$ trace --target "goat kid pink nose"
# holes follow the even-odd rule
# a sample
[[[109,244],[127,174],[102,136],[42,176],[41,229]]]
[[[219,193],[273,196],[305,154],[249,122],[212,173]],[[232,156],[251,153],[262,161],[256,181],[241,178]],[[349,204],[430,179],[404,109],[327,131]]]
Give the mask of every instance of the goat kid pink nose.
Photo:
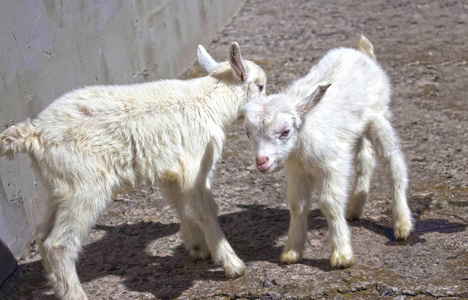
[[[269,161],[269,157],[267,156],[258,156],[257,158],[256,156],[256,161],[257,165],[261,166],[262,165],[263,165]]]

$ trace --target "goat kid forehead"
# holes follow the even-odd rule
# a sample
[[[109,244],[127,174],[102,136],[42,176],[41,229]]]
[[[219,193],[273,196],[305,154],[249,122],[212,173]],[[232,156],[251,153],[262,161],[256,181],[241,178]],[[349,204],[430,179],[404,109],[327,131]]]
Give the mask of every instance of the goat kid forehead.
[[[277,95],[272,95],[267,97],[261,97],[253,100],[244,107],[245,115],[245,128],[250,134],[254,135],[258,138],[268,138],[277,135],[294,126],[297,118],[297,114],[290,98]]]
[[[262,68],[253,62],[251,61],[244,61],[248,70],[248,80],[260,83],[266,83],[267,79],[266,75]]]
[[[243,61],[247,70],[247,82],[252,82],[258,85],[261,85],[265,87],[267,83],[267,78],[265,73],[263,69],[259,66],[253,62],[245,60]],[[263,89],[262,94],[262,96],[265,96],[265,89]]]

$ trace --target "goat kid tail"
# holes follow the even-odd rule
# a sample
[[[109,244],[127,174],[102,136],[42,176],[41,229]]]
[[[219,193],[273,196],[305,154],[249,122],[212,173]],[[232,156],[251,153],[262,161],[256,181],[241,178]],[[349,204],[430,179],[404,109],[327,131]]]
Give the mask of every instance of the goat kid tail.
[[[374,52],[374,48],[371,42],[362,34],[359,37],[359,39],[357,45],[357,50],[361,51],[362,52],[374,60],[377,60],[375,55]]]
[[[0,157],[5,156],[10,159],[13,159],[15,153],[36,153],[40,148],[40,142],[37,128],[32,125],[29,119],[28,120],[19,124],[10,127],[0,134]]]

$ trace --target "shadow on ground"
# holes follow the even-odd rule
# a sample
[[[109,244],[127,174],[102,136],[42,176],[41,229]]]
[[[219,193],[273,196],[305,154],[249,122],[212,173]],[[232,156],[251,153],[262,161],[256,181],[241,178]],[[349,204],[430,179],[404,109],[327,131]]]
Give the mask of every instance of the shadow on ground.
[[[189,257],[182,245],[170,250],[174,254],[169,256],[153,256],[148,249],[152,241],[178,233],[179,224],[145,223],[138,223],[133,225],[107,226],[97,225],[96,229],[106,231],[103,238],[87,246],[78,265],[78,272],[83,283],[105,276],[113,275],[123,278],[122,282],[128,289],[152,294],[158,298],[175,298],[192,286],[194,281],[199,280],[226,281],[222,270],[209,261],[196,261]],[[243,205],[243,211],[220,216],[219,220],[228,239],[239,256],[247,263],[255,261],[266,261],[279,264],[281,248],[275,245],[276,240],[287,233],[290,213],[284,209],[274,209],[261,205]],[[448,233],[464,231],[467,225],[449,222],[443,219],[424,220],[416,223],[416,228],[409,241],[394,241],[392,229],[381,224],[367,219],[363,219],[349,224],[352,226],[361,227],[388,238],[387,245],[395,246],[412,245],[426,242],[421,236],[430,232]],[[37,299],[51,299],[47,291],[45,273],[39,261],[21,266],[26,270],[23,280],[28,283],[30,292],[22,295]],[[309,217],[309,230],[318,230],[326,227],[326,222],[319,210],[311,210]],[[306,259],[302,263],[326,272],[331,271],[328,260],[322,259]]]

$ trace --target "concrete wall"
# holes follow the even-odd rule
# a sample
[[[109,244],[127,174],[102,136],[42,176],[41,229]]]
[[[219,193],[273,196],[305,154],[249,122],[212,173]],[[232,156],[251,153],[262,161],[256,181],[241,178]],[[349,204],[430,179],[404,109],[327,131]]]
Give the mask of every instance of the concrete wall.
[[[239,7],[243,0],[168,0],[134,1],[130,0],[64,1],[46,0],[40,1],[17,0],[2,2],[0,13],[0,131],[29,117],[33,118],[51,102],[65,92],[87,85],[102,84],[125,84],[179,76],[196,58],[196,47],[199,43],[208,45],[215,36],[218,30],[225,26]],[[16,259],[22,256],[30,243],[42,219],[46,194],[36,181],[27,155],[20,154],[12,161],[0,159],[0,252],[9,250]],[[6,270],[5,255],[1,255],[0,270]]]

